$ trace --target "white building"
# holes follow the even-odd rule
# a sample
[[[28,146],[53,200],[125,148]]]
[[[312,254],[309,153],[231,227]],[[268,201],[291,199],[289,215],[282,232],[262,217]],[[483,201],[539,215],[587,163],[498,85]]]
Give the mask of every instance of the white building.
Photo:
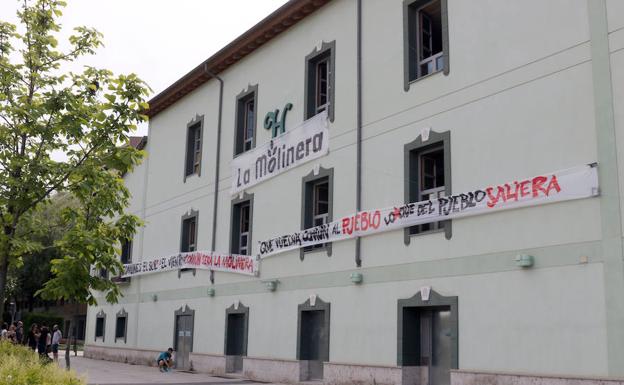
[[[624,1],[616,0],[485,1],[439,0],[292,0],[152,99],[146,161],[125,178],[133,197],[129,211],[146,221],[125,253],[136,263],[194,250],[253,255],[261,254],[260,242],[351,215],[470,191],[538,175],[560,175],[555,172],[583,166],[586,173],[598,171],[600,194],[550,203],[436,222],[332,242],[330,246],[299,247],[260,259],[258,277],[198,268],[139,275],[122,284],[124,296],[115,306],[104,301],[88,310],[86,356],[152,364],[158,352],[174,345],[178,366],[212,373],[237,372],[254,379],[287,382],[321,379],[326,383],[427,384],[559,384],[578,377],[583,385],[601,377],[624,377],[624,272],[622,190],[624,179]],[[274,133],[264,123],[283,124],[287,133],[322,111],[328,111],[329,152],[306,162],[306,158],[286,171],[232,194],[239,176],[232,174],[232,166],[267,147]],[[317,130],[324,128],[322,115],[315,118]]]

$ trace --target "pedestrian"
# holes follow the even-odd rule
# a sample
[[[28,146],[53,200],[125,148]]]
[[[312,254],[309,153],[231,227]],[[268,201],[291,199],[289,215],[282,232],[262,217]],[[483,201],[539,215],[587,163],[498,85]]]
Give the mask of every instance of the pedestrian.
[[[5,322],[2,323],[2,328],[0,331],[0,340],[5,340],[8,332],[8,324]]]
[[[5,337],[6,339],[7,340],[13,344],[15,344],[17,343],[16,334],[16,329],[15,325],[10,325]]]
[[[173,366],[173,362],[172,357],[173,350],[170,346],[167,351],[160,353],[156,360],[158,364],[159,370],[162,372],[169,372]]]
[[[31,350],[35,351],[37,348],[39,336],[39,330],[38,326],[36,323],[32,324],[29,332],[26,338],[26,343],[29,347]]]
[[[17,325],[16,331],[16,335],[17,343],[20,344],[24,344],[24,330],[23,323],[22,321],[18,321],[16,327]]]
[[[51,361],[51,360],[48,354],[48,344],[50,340],[50,334],[47,325],[43,324],[41,328],[40,335],[38,339],[37,351],[40,357],[43,361],[47,362]]]
[[[53,333],[51,341],[51,347],[53,355],[53,360],[58,363],[58,352],[60,341],[62,337],[62,334],[58,327],[58,325],[54,325],[53,328]]]

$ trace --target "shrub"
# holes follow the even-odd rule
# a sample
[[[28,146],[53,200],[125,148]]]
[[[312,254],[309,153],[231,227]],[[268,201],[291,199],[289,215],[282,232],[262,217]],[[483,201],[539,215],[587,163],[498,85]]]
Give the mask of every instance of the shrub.
[[[18,345],[13,345],[5,341],[0,341],[0,377],[0,384],[7,385],[85,385],[84,380],[80,378],[72,371],[66,371],[54,364],[42,364],[37,354],[26,348]]]
[[[63,317],[48,313],[27,313],[23,316],[22,320],[24,324],[24,333],[27,334],[30,329],[30,327],[34,322],[41,327],[42,324],[46,324],[51,331],[53,325],[57,324],[62,331],[63,329]]]

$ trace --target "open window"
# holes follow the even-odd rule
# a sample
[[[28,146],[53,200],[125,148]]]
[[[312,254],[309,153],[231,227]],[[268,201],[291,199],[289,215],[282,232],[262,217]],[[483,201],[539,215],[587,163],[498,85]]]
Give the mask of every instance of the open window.
[[[191,213],[183,217],[182,220],[181,241],[180,252],[191,252],[197,250],[197,227],[198,211],[191,211]]]
[[[408,83],[426,76],[441,71],[448,75],[448,35],[447,0],[404,0],[404,23],[405,57],[406,89],[410,88]]]
[[[253,206],[253,195],[244,194],[243,198],[232,201],[231,241],[231,245],[230,249],[232,254],[249,255],[251,252],[251,238]]]
[[[312,172],[302,179],[302,230],[305,229],[318,226],[332,222],[333,192],[333,169],[328,169],[320,168],[317,174]],[[303,259],[306,252],[322,250],[327,250],[328,255],[331,255],[331,243],[324,243],[300,249],[300,258]]]
[[[328,43],[323,43],[320,50],[315,48],[313,52],[306,56],[305,101],[305,119],[308,119],[317,114],[323,111],[328,111],[329,120],[333,121],[335,106],[335,99],[334,95],[335,83],[335,41]]]
[[[187,125],[186,159],[185,160],[185,173],[184,180],[191,175],[201,175],[202,144],[203,138],[202,139],[203,125],[203,116],[199,116]]]
[[[450,132],[439,133],[431,131],[427,140],[423,141],[421,136],[412,142],[405,145],[405,203],[419,202],[436,199],[451,195]],[[437,231],[444,231],[448,240],[451,236],[451,220],[411,226],[405,229],[405,243],[408,244],[412,235],[420,234]]]
[[[236,109],[236,120],[235,141],[234,156],[250,150],[255,147],[255,139],[257,116],[257,101],[258,85],[250,86],[250,87],[237,96]]]

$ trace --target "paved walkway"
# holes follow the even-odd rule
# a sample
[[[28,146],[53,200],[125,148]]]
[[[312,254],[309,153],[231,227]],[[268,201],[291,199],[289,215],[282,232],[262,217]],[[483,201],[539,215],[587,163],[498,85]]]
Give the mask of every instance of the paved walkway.
[[[248,385],[261,384],[248,380],[233,378],[213,377],[206,374],[173,371],[168,373],[161,373],[157,368],[139,365],[132,365],[121,363],[77,357],[71,356],[71,368],[77,371],[80,375],[85,376],[89,385],[146,385],[165,384],[188,385],[236,385],[243,384]],[[64,357],[61,358],[61,366],[64,367]]]

